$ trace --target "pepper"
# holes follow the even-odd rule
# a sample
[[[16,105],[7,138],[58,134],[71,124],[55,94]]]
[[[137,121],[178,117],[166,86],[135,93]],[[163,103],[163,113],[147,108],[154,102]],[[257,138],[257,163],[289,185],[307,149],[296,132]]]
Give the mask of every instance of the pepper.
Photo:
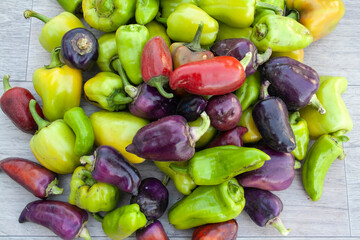
[[[166,32],[166,28],[160,23],[154,20],[149,23],[148,23],[144,26],[148,29],[149,33],[149,38],[151,39],[152,37],[159,36],[163,38],[168,46],[170,47],[171,43],[171,41]]]
[[[322,115],[317,112],[318,111],[312,108],[313,107],[308,106],[300,110],[301,117],[305,119],[308,124],[309,132],[311,138],[315,139],[319,137],[324,134],[333,133],[338,131],[342,131],[344,133],[349,132],[353,127],[353,123],[350,115],[343,100],[342,101],[341,95],[346,91],[348,82],[346,78],[342,77],[324,76],[320,76],[320,85],[316,95],[320,102],[326,110],[326,113]]]
[[[249,108],[242,112],[242,115],[239,123],[238,126],[241,126],[246,127],[248,131],[243,135],[243,139],[242,137],[244,143],[253,143],[257,142],[262,139],[262,137],[257,128],[253,118],[252,113],[253,107],[249,107]]]
[[[95,136],[95,144],[99,146],[100,145],[109,145],[115,148],[128,160],[133,163],[140,163],[144,161],[144,159],[137,156],[126,151],[124,148],[132,142],[133,138],[138,130],[148,124],[148,121],[141,118],[135,116],[130,113],[126,112],[116,112],[100,111],[94,113],[89,117],[92,124]]]
[[[94,134],[91,123],[84,110],[80,107],[75,107],[65,112],[64,116],[64,120],[67,125],[72,129],[76,136],[75,146],[74,147],[74,151],[77,155],[81,156],[87,154],[92,150],[94,143]]]
[[[224,39],[237,38],[241,38],[250,39],[250,37],[252,33],[252,27],[241,28],[231,27],[225,24],[226,23],[219,22],[219,30],[216,39],[216,41],[219,41]]]
[[[79,156],[74,151],[74,149],[76,138],[70,127],[61,119],[56,120],[51,123],[46,121],[39,116],[35,109],[36,100],[30,100],[29,107],[32,115],[39,127],[39,129],[31,139],[30,143],[30,147],[37,160],[46,168],[56,173],[63,174],[72,173],[76,167],[80,165]]]
[[[57,1],[65,11],[70,12],[74,14],[82,13],[82,0],[57,0]]]
[[[163,18],[167,18],[176,8],[178,6],[181,4],[186,3],[190,3],[196,5],[197,5],[197,1],[195,0],[160,0],[160,5],[162,10],[161,15]]]
[[[297,50],[288,52],[273,52],[271,56],[271,58],[285,56],[285,57],[289,57],[298,61],[302,63],[303,63],[304,55],[304,50],[302,49]]]
[[[344,15],[345,11],[345,7],[342,0],[286,0],[286,7],[294,11],[297,11],[296,15],[299,15],[299,22],[309,29],[314,38],[314,41],[318,40],[324,37],[333,31],[337,25]]]
[[[197,227],[193,232],[191,240],[209,240],[213,239],[232,240],[236,240],[237,237],[238,227],[237,221],[234,219],[224,222],[208,224]]]
[[[274,15],[277,13],[273,10],[269,9],[263,9],[259,8],[261,9],[255,9],[254,21],[253,21],[252,25],[256,24],[261,18],[267,15]],[[262,0],[260,1],[274,6],[282,10],[282,11],[284,14],[285,9],[285,1],[283,0]],[[281,14],[281,15],[285,15],[283,14]]]
[[[118,53],[119,58],[128,77],[133,84],[138,85],[143,82],[142,78],[141,69],[141,58],[143,49],[145,45],[149,39],[149,32],[145,26],[136,24],[131,24],[125,25],[119,27],[116,32],[116,42]]]
[[[172,206],[168,212],[168,221],[177,229],[186,229],[210,223],[224,222],[232,219],[238,216],[243,209],[245,204],[244,191],[243,189],[234,178],[232,178],[219,185],[209,186],[200,186],[193,191],[190,195],[186,196]]]
[[[45,16],[30,10],[26,10],[24,13],[24,17],[26,18],[34,17],[44,22],[45,24],[40,33],[39,38],[40,43],[46,51],[50,52],[57,47],[61,46],[61,41],[64,34],[68,31],[75,28],[80,28],[78,27],[84,28],[84,26],[80,20],[76,16],[69,12],[63,12],[51,19]]]
[[[247,109],[254,104],[255,104],[259,97],[260,93],[261,81],[261,77],[259,73],[260,72],[255,72],[255,73],[249,76],[247,76],[245,81],[243,85],[237,90],[236,90],[235,94],[238,98],[241,104],[242,110],[243,112]]]
[[[109,211],[113,210],[116,206],[118,202],[120,194],[119,189],[113,185],[96,181],[92,176],[90,171],[83,166],[78,166],[75,170],[71,178],[70,187],[70,192],[68,200],[70,204],[76,205],[78,207],[89,211],[95,213],[101,211]]]
[[[289,118],[290,120],[291,127],[294,133],[296,142],[296,147],[292,152],[292,153],[298,161],[304,159],[308,149],[309,143],[309,134],[308,125],[306,121],[302,118],[301,119],[300,114],[299,112],[295,112],[291,114]]]
[[[132,0],[83,0],[82,3],[83,15],[85,20],[90,26],[103,32],[112,32],[119,28],[119,26],[126,24],[130,19],[134,17],[135,13],[136,1]]]
[[[33,74],[33,84],[36,91],[42,99],[43,103],[43,113],[46,118],[51,121],[63,118],[65,112],[73,107],[77,107],[80,105],[82,82],[82,75],[81,70],[75,69],[63,64],[59,58],[60,48],[55,48],[52,52],[50,65],[36,69]]]
[[[144,25],[150,22],[154,19],[157,14],[159,10],[159,0],[137,0],[136,2],[135,19],[138,24],[140,24]]]
[[[253,32],[250,39],[256,46],[260,51],[264,51],[270,47],[274,51],[283,52],[287,52],[302,49],[306,47],[312,43],[313,38],[309,30],[301,24],[293,19],[282,16],[276,15],[267,15],[262,18],[255,24],[253,28]]]
[[[127,96],[125,92],[122,80],[120,76],[114,73],[110,72],[100,72],[92,78],[87,81],[84,85],[84,96],[86,100],[95,105],[109,111],[117,111],[122,110],[126,108],[126,104],[130,103],[134,100],[132,98]]]
[[[201,148],[207,145],[215,136],[217,132],[217,131],[214,127],[210,125],[208,129],[200,138],[196,143],[195,146],[197,148]],[[194,121],[188,123],[190,127],[200,126],[202,122],[202,118],[200,117]]]
[[[239,146],[239,147],[243,146],[243,142],[242,137],[247,131],[247,129],[248,128],[239,126],[225,132],[221,132],[212,140],[208,146],[210,148],[218,146],[230,145]]]
[[[315,141],[315,142],[311,147],[306,157],[302,170],[302,178],[305,189],[313,201],[319,200],[322,194],[325,177],[328,171],[328,170],[336,158],[343,159],[345,156],[342,145],[342,142],[345,142],[349,140],[349,138],[345,136],[337,135],[342,133],[339,132],[332,135],[326,134],[323,135]]]
[[[98,54],[97,64],[101,71],[106,72],[116,72],[112,69],[111,65],[112,59],[118,54],[117,51],[115,33],[104,33],[98,40],[99,47],[98,50],[99,56]]]
[[[127,205],[123,206],[112,211],[107,213],[104,218],[102,222],[102,226],[103,230],[108,237],[112,239],[117,240],[125,239],[137,230],[145,226],[147,222],[145,215],[141,212],[138,204],[134,203],[135,204]]]

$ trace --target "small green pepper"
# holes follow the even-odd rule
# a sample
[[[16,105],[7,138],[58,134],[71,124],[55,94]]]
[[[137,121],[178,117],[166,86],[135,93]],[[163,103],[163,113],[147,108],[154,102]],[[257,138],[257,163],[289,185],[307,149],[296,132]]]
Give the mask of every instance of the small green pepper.
[[[82,0],[57,0],[58,3],[62,6],[65,11],[73,13],[73,14],[82,13]]]
[[[261,81],[261,77],[259,72],[258,71],[253,74],[247,77],[244,83],[235,93],[241,103],[242,111],[245,111],[249,107],[254,104],[258,100],[260,93]]]
[[[214,127],[210,125],[206,132],[202,135],[200,139],[196,142],[195,147],[197,148],[201,148],[207,145],[215,136],[217,132],[217,131]],[[197,120],[188,123],[190,127],[201,126],[203,120],[200,116]]]
[[[253,25],[257,23],[261,18],[267,15],[275,15],[277,14],[276,11],[268,9],[256,9],[255,11],[254,20],[252,24]],[[279,9],[281,9],[284,13],[285,9],[285,1],[283,0],[262,0],[260,1],[274,6],[275,6]]]
[[[304,119],[300,117],[300,113],[299,112],[295,112],[290,115],[289,120],[293,131],[295,136],[296,146],[296,147],[292,152],[292,153],[296,159],[300,160],[304,159],[308,149],[310,136],[309,138],[309,132],[307,123]]]
[[[116,206],[119,200],[120,192],[118,188],[110,184],[98,182],[93,178],[91,172],[83,166],[78,166],[75,170],[71,178],[70,186],[69,203],[75,205],[81,209],[85,209],[89,211],[94,213],[102,211],[109,211],[113,210]]]
[[[214,223],[227,221],[236,217],[240,214],[243,209],[245,204],[244,191],[242,187],[238,183],[236,179],[232,178],[219,185],[209,186],[200,186],[193,191],[190,195],[186,196],[176,203],[169,209],[168,216],[168,221],[178,229],[186,229],[210,223]]]
[[[216,39],[216,41],[219,41],[224,39],[235,38],[243,38],[250,39],[251,34],[253,29],[250,27],[243,28],[239,28],[231,27],[225,24],[226,23],[219,22],[219,30]]]
[[[145,25],[149,32],[149,39],[150,39],[156,36],[159,36],[163,38],[168,46],[170,47],[171,43],[171,41],[166,32],[166,28],[160,23],[157,22],[157,21],[153,21]]]
[[[101,71],[106,72],[114,72],[114,71],[111,66],[112,59],[116,56],[118,55],[116,44],[116,42],[115,33],[107,33],[103,35],[98,39],[99,49],[98,47],[99,56],[98,54],[97,64],[99,67]]]
[[[147,222],[145,215],[141,212],[138,204],[134,203],[135,204],[127,205],[123,206],[112,211],[107,213],[103,219],[102,226],[103,230],[108,237],[114,240],[118,240],[125,239],[137,230],[145,226]]]
[[[137,24],[130,24],[126,25],[120,26],[116,32],[116,42],[118,53],[119,58],[126,73],[130,80],[133,84],[138,85],[143,82],[141,70],[141,61],[142,51],[145,45],[149,39],[149,32],[145,26]]]
[[[303,184],[307,193],[308,193],[312,200],[315,201],[319,200],[322,194],[325,177],[331,165],[336,158],[342,159],[345,157],[342,145],[342,142],[345,142],[349,140],[347,136],[341,136],[324,134],[320,138],[319,137],[311,147],[307,155],[303,166],[302,173]]]
[[[164,18],[168,18],[170,14],[174,11],[177,6],[184,3],[190,3],[196,5],[197,5],[197,0],[160,0],[160,4],[162,11],[161,16]]]
[[[159,10],[159,0],[137,0],[136,3],[135,19],[138,24],[140,24],[144,25],[152,21],[156,16]]]
[[[94,134],[91,123],[89,119],[84,111],[81,107],[74,107],[65,112],[64,116],[64,120],[68,126],[72,129],[76,136],[75,146],[74,147],[74,151],[77,155],[81,156],[87,154],[92,150],[94,143]]]

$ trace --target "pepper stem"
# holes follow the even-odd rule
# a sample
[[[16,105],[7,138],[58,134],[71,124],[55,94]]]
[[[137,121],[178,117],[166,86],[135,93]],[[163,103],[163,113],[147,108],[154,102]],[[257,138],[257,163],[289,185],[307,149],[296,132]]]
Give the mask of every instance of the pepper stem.
[[[301,167],[301,165],[300,161],[296,160],[295,159],[294,169],[300,169]]]
[[[92,239],[88,231],[88,230],[85,225],[88,223],[86,222],[84,222],[84,223],[78,234],[78,236],[86,240],[92,240]]]
[[[194,144],[200,139],[202,135],[206,133],[206,132],[210,126],[210,119],[208,115],[207,115],[205,111],[203,111],[200,116],[201,116],[202,120],[202,122],[200,126],[198,126],[190,127],[190,132],[191,138]]]
[[[332,140],[336,142],[336,144],[342,148],[342,143],[345,142],[349,141],[349,137],[342,135],[343,133],[344,135],[343,131],[339,130],[341,131],[335,132],[337,133],[332,134],[331,139],[332,137]],[[343,150],[342,152],[338,157],[339,160],[341,160],[345,159],[345,153]]]
[[[6,74],[5,76],[4,74],[3,80],[3,84],[4,92],[9,91],[7,90],[11,89],[11,87],[9,83],[10,75]]]
[[[98,222],[103,222],[103,217],[98,213],[91,213],[91,214],[95,220],[100,221]]]
[[[243,69],[247,69],[246,68],[250,62],[252,58],[252,54],[253,53],[249,52],[248,53],[247,52],[245,56],[240,62],[240,63],[243,67]]]
[[[292,230],[285,228],[285,227],[282,222],[280,218],[278,217],[276,217],[272,219],[267,223],[267,225],[269,224],[276,228],[283,236],[287,236],[290,232]]]
[[[25,10],[23,14],[26,19],[31,18],[29,17],[34,17],[40,20],[45,23],[49,22],[52,19],[50,18],[49,18],[43,15],[31,10]]]
[[[121,62],[117,55],[111,62],[111,65],[114,70],[118,73],[123,83],[125,92],[132,98],[135,98],[138,93],[138,89],[134,86],[129,83],[128,79],[124,70],[121,63]]]
[[[285,17],[290,18],[291,18],[297,21],[299,21],[300,17],[300,15],[298,11],[296,10],[291,10],[289,14]]]
[[[284,11],[280,7],[270,4],[260,1],[256,1],[255,8],[258,9],[272,10],[273,11],[278,15],[284,15]]]
[[[176,172],[176,173],[185,174],[185,175],[188,174],[188,167],[186,166],[181,166],[174,164],[176,163],[171,163],[169,166],[172,170]]]
[[[289,121],[291,125],[293,125],[297,123],[300,117],[300,113],[299,112],[295,112],[291,114],[289,118]]]
[[[60,55],[61,47],[56,47],[56,48],[52,50],[51,55],[51,60],[49,65],[45,65],[46,70],[47,69],[50,69],[58,67],[61,67],[65,65],[65,64],[60,61]]]
[[[317,109],[317,111],[321,114],[325,114],[326,112],[325,108],[323,106],[319,100],[318,99],[316,95],[317,94],[313,94],[312,98],[310,100],[309,105],[310,105],[316,109]]]
[[[115,9],[114,1],[112,0],[96,0],[95,3],[96,14],[97,14],[102,17],[106,18],[111,16],[113,13]]]
[[[168,18],[161,17],[160,15],[161,15],[159,11],[156,16],[156,21],[165,25],[167,25],[167,20]]]
[[[262,84],[260,90],[260,94],[259,99],[265,99],[269,97],[270,96],[268,92],[268,87],[270,86],[270,82],[267,80],[265,80]]]
[[[171,93],[166,92],[163,87],[166,83],[167,85],[169,81],[168,77],[164,76],[157,76],[159,77],[154,77],[150,79],[147,83],[150,86],[157,88],[160,94],[166,98],[172,98],[174,95]]]
[[[58,179],[56,178],[51,182],[50,183],[46,189],[46,197],[48,197],[50,195],[58,195],[62,194],[64,190],[63,188],[59,188],[57,185],[58,183]]]
[[[201,48],[200,42],[203,29],[204,25],[204,24],[202,21],[199,25],[198,23],[198,28],[193,39],[191,43],[187,43],[183,45],[185,46],[192,51],[196,52],[199,51],[205,51],[205,50]]]
[[[33,99],[31,99],[29,103],[29,108],[32,116],[36,123],[37,123],[38,127],[38,131],[47,126],[51,123],[41,118],[38,114],[36,110],[36,104],[37,102]]]
[[[237,203],[241,201],[243,197],[243,190],[242,192],[240,186],[236,184],[231,180],[230,179],[227,183],[228,186],[227,187],[228,193],[231,199],[236,203]]]
[[[114,104],[118,105],[119,104],[127,104],[132,102],[133,100],[134,99],[130,97],[126,97],[124,93],[118,92],[120,93],[118,93],[114,96],[112,100]]]
[[[91,186],[92,186],[97,183],[95,179],[93,177],[90,171],[85,169],[83,169],[81,173],[82,175],[81,174],[81,179],[83,180],[86,185]]]
[[[261,54],[257,54],[256,58],[256,62],[257,66],[259,66],[266,62],[267,61],[268,61],[272,54],[272,49],[269,47],[265,52]]]
[[[90,155],[86,156],[81,156],[80,159],[80,163],[84,165],[85,164],[87,164],[91,165],[91,171],[93,170],[95,163],[95,155]]]
[[[253,30],[254,36],[256,40],[260,41],[265,38],[268,32],[268,26],[266,24],[262,23],[255,25]]]
[[[162,184],[166,187],[170,179],[171,178],[167,175],[165,175],[162,181]]]

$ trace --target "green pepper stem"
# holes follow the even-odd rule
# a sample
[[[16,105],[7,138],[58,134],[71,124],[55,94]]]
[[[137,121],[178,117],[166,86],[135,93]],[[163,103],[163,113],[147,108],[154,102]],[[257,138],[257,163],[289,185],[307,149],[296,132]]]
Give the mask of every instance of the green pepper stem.
[[[170,179],[171,178],[167,175],[165,175],[162,181],[162,184],[165,186],[167,186],[168,183]]]
[[[291,18],[297,21],[299,21],[300,17],[300,15],[298,11],[296,10],[291,10],[290,13],[285,17]]]
[[[111,65],[114,70],[118,73],[123,83],[125,92],[132,98],[135,98],[138,93],[138,89],[134,86],[130,84],[130,83],[122,66],[120,59],[119,59],[117,55],[111,62]]]
[[[96,0],[95,2],[96,14],[104,18],[110,17],[113,13],[115,8],[114,4],[114,0]]]
[[[207,115],[205,111],[201,113],[202,122],[200,126],[192,127],[190,127],[190,135],[194,145],[206,132],[210,126],[210,119],[208,115]]]
[[[181,166],[174,164],[176,163],[171,163],[169,166],[171,169],[177,173],[184,174],[188,174],[188,167],[186,166]]]
[[[85,222],[84,223],[78,234],[78,236],[86,240],[92,240],[92,239],[88,231],[88,230],[85,225],[87,224],[87,221]]]
[[[98,222],[103,222],[103,217],[98,213],[91,213],[91,214],[95,220],[100,221]]]
[[[300,169],[301,167],[301,165],[300,161],[296,160],[295,159],[294,169]]]
[[[198,23],[198,28],[194,37],[191,43],[184,44],[184,46],[185,46],[192,51],[196,52],[201,51],[205,51],[205,50],[201,48],[200,42],[204,25],[204,24],[202,21],[199,25]]]
[[[276,217],[270,220],[269,221],[266,225],[270,224],[272,226],[276,228],[283,236],[287,236],[290,232],[292,230],[285,228],[285,227],[282,222],[280,218],[278,217]]]
[[[266,24],[262,23],[259,24],[256,24],[253,29],[253,31],[254,35],[253,33],[254,38],[258,41],[260,41],[265,38],[268,32],[268,26]]]
[[[58,195],[62,194],[64,190],[63,188],[59,188],[57,185],[58,183],[58,179],[56,178],[51,182],[50,182],[46,189],[46,197],[48,197],[50,195]]]
[[[160,94],[166,98],[172,98],[174,95],[171,93],[166,92],[163,87],[166,83],[167,85],[169,81],[168,77],[164,76],[157,76],[159,77],[154,77],[150,79],[147,83],[150,86],[157,88]]]
[[[37,102],[33,99],[31,99],[29,103],[29,108],[32,116],[36,123],[37,123],[38,127],[38,131],[47,126],[51,123],[41,118],[38,114],[36,110],[36,104]]]
[[[58,67],[61,67],[65,65],[65,64],[60,61],[60,55],[61,47],[56,47],[56,48],[52,50],[51,55],[51,60],[49,65],[45,65],[46,70],[47,69],[50,69]]]
[[[277,15],[284,15],[284,11],[280,7],[270,4],[260,1],[256,1],[255,6],[256,9],[261,9],[270,10],[274,11]]]
[[[260,94],[259,99],[265,99],[269,97],[270,96],[268,92],[268,87],[270,86],[270,82],[267,80],[265,80],[262,84],[260,90]]]
[[[252,58],[252,54],[253,53],[249,52],[248,53],[247,52],[245,56],[240,62],[240,63],[243,67],[244,71],[250,62]]]
[[[228,193],[229,195],[232,200],[236,203],[238,203],[242,201],[243,197],[243,192],[238,184],[236,184],[231,180],[229,180],[227,184],[228,184],[228,189],[227,187]]]
[[[5,76],[4,74],[3,80],[3,84],[4,92],[9,91],[7,90],[11,89],[11,87],[9,83],[10,75],[6,74]]]
[[[160,12],[158,12],[156,16],[156,21],[165,25],[167,25],[167,19],[169,18],[164,18],[159,16],[161,15]]]
[[[299,120],[300,116],[300,113],[299,112],[295,112],[291,114],[289,118],[289,121],[291,125],[295,125]]]
[[[81,179],[83,180],[86,185],[91,186],[92,186],[98,182],[93,178],[93,177],[90,171],[85,169],[82,169],[81,175]]]
[[[80,159],[80,163],[84,165],[85,164],[90,164],[92,167],[93,168],[95,164],[95,156],[93,155],[90,155],[86,156],[81,156]]]
[[[118,92],[120,93],[118,93],[113,97],[112,101],[116,104],[127,104],[132,102],[133,100],[134,99],[130,97],[126,97],[124,93]]]
[[[43,15],[31,10],[25,10],[23,14],[26,19],[31,18],[29,17],[34,17],[40,20],[45,23],[49,22],[52,19],[50,18],[49,18]]]
[[[266,62],[267,60],[268,62],[268,60],[272,54],[272,50],[269,46],[265,52],[261,54],[257,54],[256,57],[256,64],[259,66]]]
[[[331,135],[331,139],[336,142],[336,144],[342,148],[342,143],[345,142],[349,141],[349,137],[348,137],[340,134],[343,134],[343,130],[342,132],[341,130]],[[342,152],[338,157],[339,160],[341,160],[345,159],[345,153],[343,150]]]
[[[325,114],[326,112],[325,108],[323,106],[319,100],[318,99],[316,95],[317,94],[313,94],[312,98],[310,100],[309,105],[310,105],[316,109],[317,109],[317,111],[321,114]]]

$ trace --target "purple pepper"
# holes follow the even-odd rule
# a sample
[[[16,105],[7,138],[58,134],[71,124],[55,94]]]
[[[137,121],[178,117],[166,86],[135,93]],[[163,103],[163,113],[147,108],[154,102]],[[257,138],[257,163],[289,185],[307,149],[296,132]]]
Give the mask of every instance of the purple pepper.
[[[185,118],[179,115],[168,116],[146,125],[137,132],[133,139],[132,143],[126,147],[126,151],[127,151],[147,160],[162,161],[185,161],[190,159],[195,153],[195,142],[206,132],[210,125],[210,119],[204,111],[201,115],[203,122],[199,127],[189,127],[189,126]]]
[[[242,136],[248,131],[246,127],[238,126],[240,127],[236,127],[228,131],[224,132],[223,132],[218,135],[212,140],[208,146],[208,148],[216,147],[217,146],[232,145],[241,147],[243,144]]]
[[[95,180],[100,182],[112,184],[119,188],[122,191],[133,194],[133,195],[137,195],[138,191],[138,187],[141,182],[141,177],[137,169],[133,166],[125,159],[121,153],[114,148],[106,145],[103,145],[98,147],[93,155],[87,156],[82,156],[80,160],[82,164],[89,163],[91,166],[92,175]]]
[[[136,231],[136,239],[139,240],[169,240],[169,239],[160,221],[156,220],[153,221],[153,222],[146,226]]]
[[[19,219],[19,223],[30,222],[35,223],[43,226],[51,230],[58,236],[63,239],[67,240],[71,240],[76,238],[81,237],[85,239],[91,239],[88,231],[86,227],[86,224],[88,220],[88,214],[86,211],[79,208],[66,202],[51,200],[37,200],[39,201],[34,201],[28,204],[21,213]]]
[[[177,105],[176,114],[183,116],[186,120],[190,122],[194,121],[199,118],[201,113],[205,110],[207,104],[207,100],[203,97],[202,96],[189,94],[182,98]]]
[[[280,198],[268,191],[254,188],[244,188],[245,205],[244,210],[250,217],[258,226],[263,227],[270,225],[276,228],[281,234],[285,236],[289,234],[290,230],[285,228],[279,216],[283,209],[283,204]]]
[[[276,57],[271,59],[261,66],[260,71],[262,78],[268,80],[271,84],[269,90],[269,94],[277,96],[284,101],[289,111],[296,111],[310,104],[316,108],[322,115],[326,112],[317,98],[315,93],[316,93],[319,87],[319,75],[314,69],[298,61],[288,57]]]
[[[245,57],[246,53],[250,52],[252,53],[252,57],[250,62],[247,66],[245,70],[247,76],[254,74],[259,66],[267,61],[270,57],[272,53],[271,47],[269,48],[262,54],[258,54],[258,51],[256,47],[250,40],[243,38],[234,38],[230,39],[224,39],[217,42],[211,47],[211,51],[213,52],[215,56],[230,56],[234,57],[240,61]]]
[[[263,166],[255,170],[251,171],[241,174],[236,177],[238,181],[242,186],[247,187],[251,187],[271,191],[278,191],[287,189],[291,184],[295,176],[295,160],[294,156],[290,153],[278,152],[266,146],[255,147],[264,152],[270,156],[270,160],[266,161]]]
[[[138,195],[132,197],[130,201],[132,203],[137,203],[140,207],[141,212],[145,215],[148,220],[154,220],[160,218],[167,209],[169,197],[169,193],[167,189],[161,181],[155,178],[147,178],[141,181],[138,192]]]

